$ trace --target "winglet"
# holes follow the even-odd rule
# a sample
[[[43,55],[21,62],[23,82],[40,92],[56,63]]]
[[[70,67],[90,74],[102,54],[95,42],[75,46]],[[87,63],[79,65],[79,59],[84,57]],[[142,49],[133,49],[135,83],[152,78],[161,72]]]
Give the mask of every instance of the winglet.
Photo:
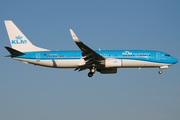
[[[76,35],[71,28],[70,31],[72,37],[75,43],[76,42],[80,42],[80,41]]]
[[[106,59],[99,54],[90,48],[82,42],[81,42],[73,31],[74,30],[70,29],[70,32],[74,41],[76,44],[81,50],[87,54],[86,56],[89,55],[93,56],[93,59],[98,60],[104,60]],[[83,57],[85,57],[84,55]]]

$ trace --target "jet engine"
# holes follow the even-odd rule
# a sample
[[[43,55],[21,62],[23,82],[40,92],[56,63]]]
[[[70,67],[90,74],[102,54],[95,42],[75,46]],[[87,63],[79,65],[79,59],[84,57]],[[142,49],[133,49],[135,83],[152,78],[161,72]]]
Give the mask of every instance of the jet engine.
[[[110,67],[115,68],[121,67],[122,61],[121,63],[121,59],[117,59],[109,58],[105,60],[105,67],[108,68],[112,68]]]

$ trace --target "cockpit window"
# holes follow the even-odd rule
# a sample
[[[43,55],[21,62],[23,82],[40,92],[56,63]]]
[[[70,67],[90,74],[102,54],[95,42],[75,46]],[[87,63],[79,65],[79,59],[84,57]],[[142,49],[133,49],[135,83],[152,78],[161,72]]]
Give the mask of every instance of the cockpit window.
[[[165,54],[165,56],[169,57],[170,55],[169,54]]]

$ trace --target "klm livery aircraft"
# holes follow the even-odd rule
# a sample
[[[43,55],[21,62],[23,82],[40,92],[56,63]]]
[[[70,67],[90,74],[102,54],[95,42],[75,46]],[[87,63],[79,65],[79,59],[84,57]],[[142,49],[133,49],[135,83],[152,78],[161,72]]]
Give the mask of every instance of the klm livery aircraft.
[[[179,61],[175,58],[164,52],[157,51],[143,50],[93,50],[78,39],[74,32],[70,28],[70,32],[74,41],[76,44],[80,49],[80,51],[50,51],[50,50],[38,47],[32,44],[28,39],[17,27],[12,21],[6,19],[5,24],[8,34],[12,48],[10,47],[5,46],[5,47],[10,53],[8,56],[12,58],[23,62],[26,63],[48,67],[59,68],[75,68],[75,70],[81,71],[87,69],[91,70],[88,74],[89,77],[92,77],[95,72],[99,72],[103,74],[112,74],[117,73],[117,68],[159,68],[159,74],[163,73],[162,72],[161,69],[167,68],[172,65],[178,62]]]

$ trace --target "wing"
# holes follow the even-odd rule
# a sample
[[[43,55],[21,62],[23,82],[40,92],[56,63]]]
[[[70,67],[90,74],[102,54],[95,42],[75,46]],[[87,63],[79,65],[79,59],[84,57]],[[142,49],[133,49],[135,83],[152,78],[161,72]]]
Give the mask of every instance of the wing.
[[[83,52],[82,54],[83,58],[84,60],[85,58],[86,64],[84,66],[90,65],[93,64],[97,64],[97,62],[104,60],[106,59],[99,54],[90,48],[82,42],[81,42],[73,31],[74,30],[70,29],[70,32],[74,41],[77,45]]]

